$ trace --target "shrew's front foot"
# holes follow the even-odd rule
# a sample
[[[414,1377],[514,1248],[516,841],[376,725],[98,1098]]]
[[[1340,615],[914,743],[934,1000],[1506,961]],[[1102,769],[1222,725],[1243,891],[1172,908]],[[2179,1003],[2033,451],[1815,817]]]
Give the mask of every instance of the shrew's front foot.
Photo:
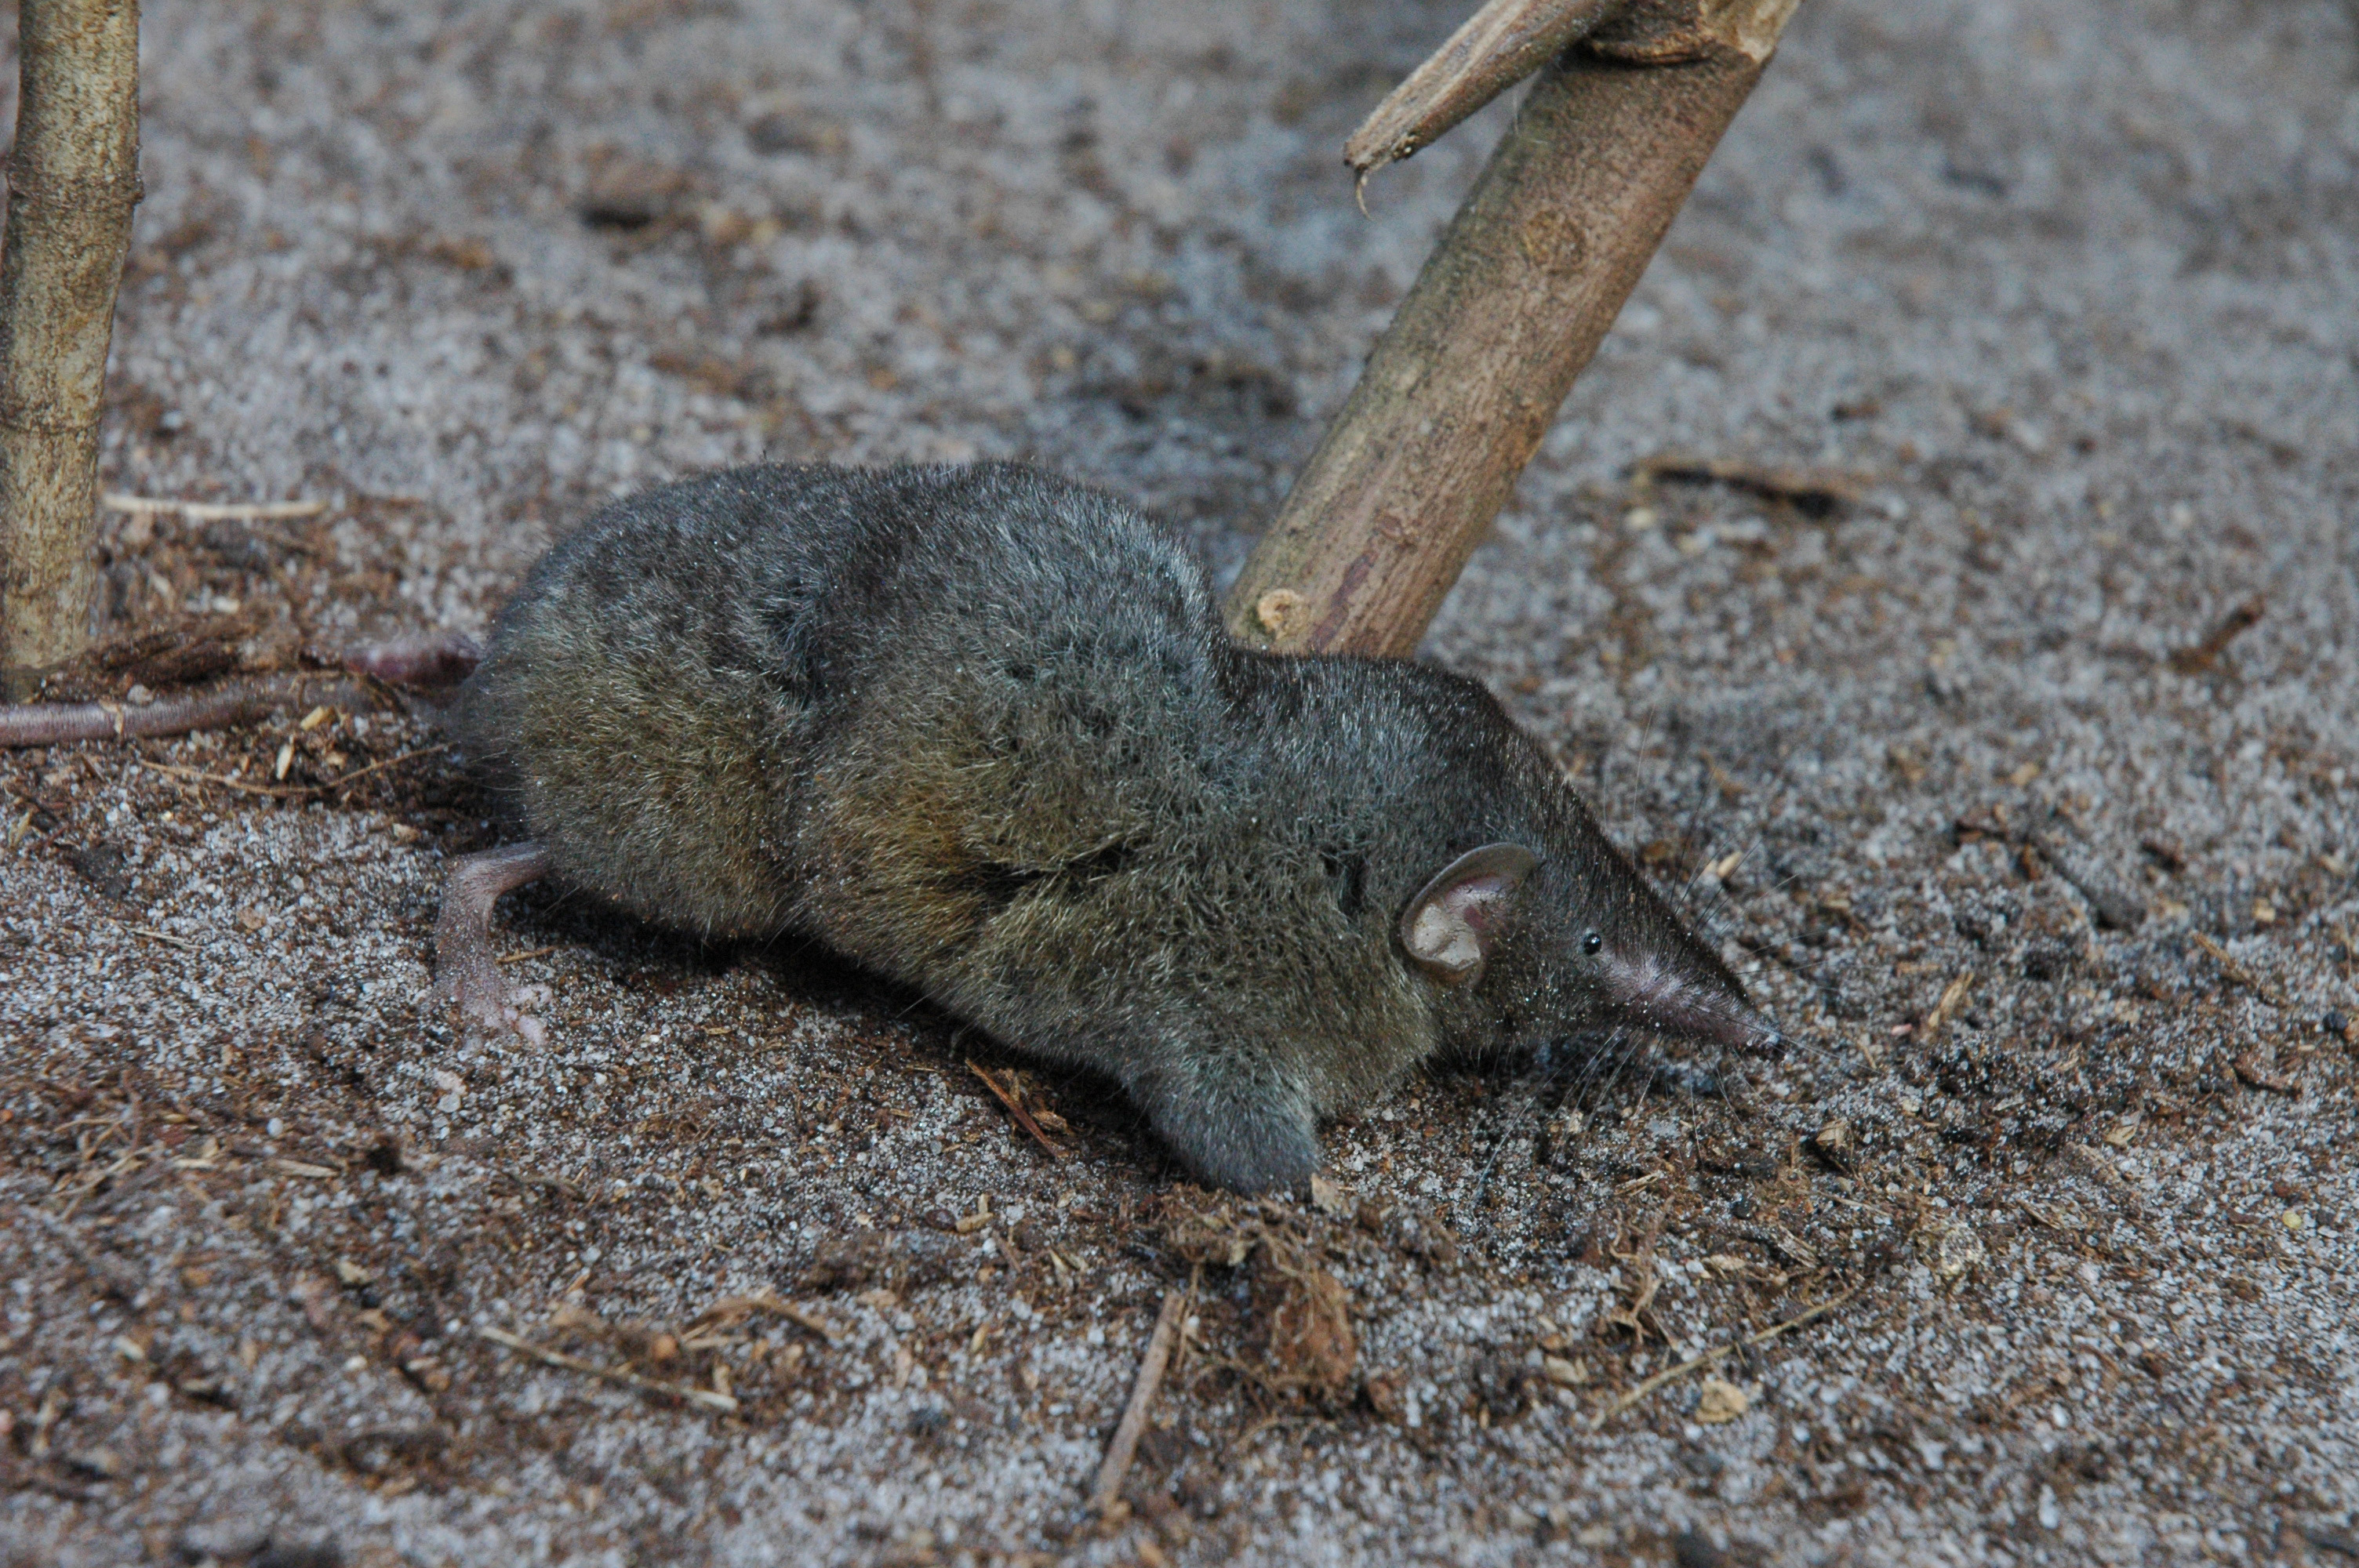
[[[1306,1097],[1288,1082],[1260,1075],[1191,1064],[1137,1093],[1157,1130],[1201,1181],[1243,1194],[1305,1194],[1319,1163],[1314,1119]]]
[[[549,870],[547,859],[537,844],[506,846],[463,858],[451,868],[436,932],[438,991],[456,1006],[467,1022],[498,1032],[512,1033],[537,1045],[544,1039],[543,1025],[524,1008],[548,999],[545,987],[511,987],[499,969],[488,929],[493,908],[500,895],[541,878]]]

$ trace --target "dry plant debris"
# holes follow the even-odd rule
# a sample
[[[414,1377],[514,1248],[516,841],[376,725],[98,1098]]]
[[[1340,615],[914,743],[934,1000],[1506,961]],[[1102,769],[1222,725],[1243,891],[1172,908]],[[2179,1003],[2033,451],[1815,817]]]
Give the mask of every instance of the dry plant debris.
[[[1306,1250],[1276,1235],[1266,1237],[1254,1260],[1253,1298],[1255,1312],[1265,1326],[1266,1367],[1262,1379],[1271,1389],[1331,1401],[1347,1395],[1355,1382],[1357,1343],[1352,1327],[1349,1296],[1340,1282]]]
[[[505,1330],[486,1326],[477,1331],[482,1337],[549,1366],[580,1372],[642,1391],[675,1398],[709,1409],[733,1412],[738,1409],[737,1401],[723,1392],[691,1388],[645,1378],[625,1367],[603,1366],[539,1346]]]
[[[2197,644],[2173,652],[2166,662],[2173,672],[2183,676],[2201,675],[2213,668],[2231,643],[2259,622],[2267,611],[2266,598],[2256,595],[2245,600],[2230,611],[2214,629]]]
[[[1706,458],[1680,452],[1662,452],[1643,459],[1631,469],[1634,485],[1641,491],[1664,481],[1718,485],[1767,500],[1788,503],[1806,515],[1823,518],[1839,508],[1857,504],[1873,481],[1864,476],[1828,470],[1766,465],[1739,460]]]
[[[1348,1396],[1356,1386],[1358,1351],[1348,1293],[1321,1259],[1321,1249],[1286,1217],[1270,1216],[1264,1205],[1239,1206],[1223,1200],[1201,1207],[1180,1198],[1166,1206],[1164,1244],[1175,1257],[1194,1266],[1244,1271],[1249,1282],[1251,1357],[1230,1363],[1265,1391],[1282,1396],[1331,1403]]]
[[[1656,1373],[1610,1403],[1593,1419],[1593,1425],[1602,1427],[1608,1420],[1630,1409],[1667,1384],[1739,1352],[1780,1337],[1838,1310],[1864,1288],[1856,1283],[1819,1304],[1771,1326]],[[1727,1413],[1698,1419],[1730,1421],[1744,1412],[1747,1400],[1741,1392],[1722,1382],[1722,1392],[1706,1391],[1717,1411]]]
[[[1070,1151],[1051,1139],[1051,1131],[1061,1133],[1070,1130],[1062,1118],[1038,1101],[1038,1090],[1028,1075],[1011,1067],[995,1074],[969,1058],[965,1065],[1006,1108],[1013,1120],[1054,1159],[1064,1159]]]

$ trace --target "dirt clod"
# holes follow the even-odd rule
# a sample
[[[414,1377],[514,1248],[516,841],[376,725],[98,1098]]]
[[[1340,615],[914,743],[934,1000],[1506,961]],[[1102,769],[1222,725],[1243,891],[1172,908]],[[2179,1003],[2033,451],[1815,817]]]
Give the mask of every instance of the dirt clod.
[[[1267,1236],[1254,1258],[1252,1286],[1253,1313],[1263,1341],[1266,1363],[1264,1378],[1271,1387],[1321,1400],[1334,1400],[1347,1394],[1353,1386],[1358,1354],[1348,1294],[1334,1276],[1304,1250],[1281,1238]]]
[[[900,1292],[940,1282],[951,1275],[962,1250],[956,1243],[941,1236],[927,1232],[868,1230],[826,1237],[819,1243],[800,1280],[800,1288],[814,1292],[853,1292],[874,1289]]]

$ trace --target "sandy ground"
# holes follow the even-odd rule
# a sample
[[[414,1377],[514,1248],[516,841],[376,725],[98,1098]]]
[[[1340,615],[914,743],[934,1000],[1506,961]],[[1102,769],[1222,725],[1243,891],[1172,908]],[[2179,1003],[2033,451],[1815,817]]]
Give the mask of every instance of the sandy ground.
[[[515,974],[552,989],[546,1049],[467,1044],[428,999],[430,921],[445,858],[493,840],[485,802],[420,714],[330,714],[208,738],[0,754],[0,1563],[75,1564],[1019,1563],[2168,1563],[2359,1558],[2359,1255],[2353,1133],[2359,583],[2359,17],[2347,4],[1813,0],[1430,640],[1429,656],[1490,681],[1808,1044],[1785,1066],[1562,1057],[1489,1075],[1434,1074],[1329,1133],[1331,1205],[1238,1209],[1187,1186],[1103,1086],[1041,1076],[907,998],[791,948],[704,950],[546,892],[505,906]],[[1146,501],[1233,571],[1498,129],[1495,111],[1376,184],[1363,221],[1336,157],[1349,126],[1458,16],[1440,4],[621,0],[610,5],[158,5],[147,17],[146,199],[117,339],[107,483],[149,496],[327,501],[324,514],[254,524],[113,516],[109,601],[127,629],[225,616],[249,663],[405,629],[477,629],[551,534],[618,489],[743,459],[1030,457]],[[1114,1522],[1081,1506],[1165,1292],[1191,1290],[1189,1334]],[[1859,499],[1831,509],[1636,469],[1662,450],[1861,475]],[[1054,1154],[1016,1128],[968,1059],[1038,1112]]]

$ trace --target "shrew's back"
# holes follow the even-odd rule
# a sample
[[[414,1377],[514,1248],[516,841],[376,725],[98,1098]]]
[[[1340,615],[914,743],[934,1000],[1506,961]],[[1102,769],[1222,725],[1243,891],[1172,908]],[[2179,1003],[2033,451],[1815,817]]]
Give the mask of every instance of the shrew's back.
[[[1006,742],[1010,708],[1041,706],[1027,679],[1048,683],[1083,725],[1135,727],[1139,708],[1199,707],[1211,669],[1210,613],[1200,579],[1179,547],[1139,514],[1111,498],[1011,464],[944,468],[751,467],[701,477],[617,502],[551,549],[501,614],[488,658],[469,685],[460,720],[472,752],[495,766],[558,875],[665,924],[708,935],[766,934],[798,923],[856,867],[889,875],[900,862],[892,837],[924,834],[962,776]],[[831,812],[828,799],[864,791],[876,814]],[[1081,806],[1069,789],[1064,799],[1034,798],[1035,814]],[[1130,665],[1157,672],[1145,682],[1125,677]]]

